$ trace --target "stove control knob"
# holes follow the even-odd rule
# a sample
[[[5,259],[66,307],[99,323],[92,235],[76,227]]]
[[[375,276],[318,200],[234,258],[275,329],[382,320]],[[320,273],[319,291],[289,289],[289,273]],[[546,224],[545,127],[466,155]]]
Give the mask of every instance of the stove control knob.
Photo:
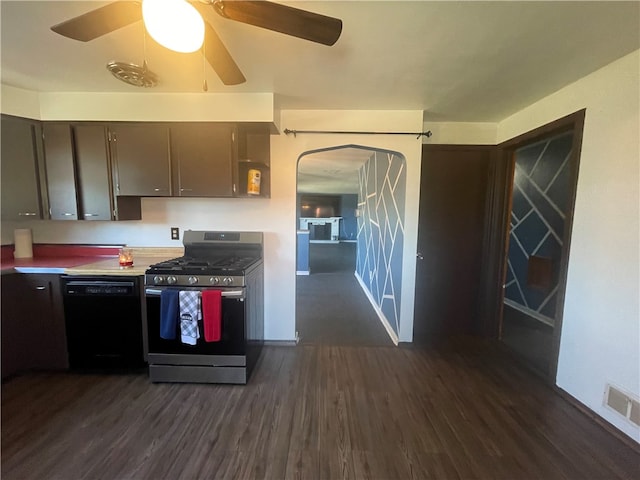
[[[233,283],[233,279],[230,277],[225,277],[223,280],[223,284],[226,286],[228,286],[232,284]]]
[[[164,281],[164,277],[160,276],[154,276],[153,280],[154,284],[162,284]]]
[[[188,279],[188,283],[191,285],[198,283],[198,278],[194,276],[190,276]]]
[[[218,277],[210,277],[209,282],[209,283],[213,285],[217,285],[221,282],[220,281]]]
[[[173,285],[177,283],[177,280],[175,276],[171,276],[167,277],[167,282],[168,284]]]

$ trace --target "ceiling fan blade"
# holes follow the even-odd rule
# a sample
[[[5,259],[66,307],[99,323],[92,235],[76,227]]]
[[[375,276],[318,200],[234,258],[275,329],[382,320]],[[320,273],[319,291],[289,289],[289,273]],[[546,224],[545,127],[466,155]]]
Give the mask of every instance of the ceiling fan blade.
[[[141,6],[140,2],[128,1],[117,1],[86,13],[51,27],[52,31],[69,38],[85,42],[89,41],[135,22],[142,20]]]
[[[342,29],[342,21],[339,19],[267,1],[251,1],[247,0],[237,1],[214,0],[213,5],[217,12],[224,17],[240,22],[249,24],[326,45],[331,46],[338,40]]]
[[[205,21],[205,36],[203,48],[206,59],[212,67],[221,80],[226,85],[235,85],[244,83],[246,80],[244,76],[217,34],[208,22]]]

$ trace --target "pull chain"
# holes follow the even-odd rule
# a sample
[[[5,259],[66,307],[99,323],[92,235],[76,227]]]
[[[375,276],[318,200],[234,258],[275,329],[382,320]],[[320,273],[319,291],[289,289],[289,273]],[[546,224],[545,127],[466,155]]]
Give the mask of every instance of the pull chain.
[[[204,78],[203,85],[203,91],[206,92],[208,91],[208,88],[206,76],[206,37],[203,43],[202,49],[203,53],[203,80]]]
[[[143,69],[145,72],[149,69],[147,67],[146,54],[146,42],[147,40],[146,29],[143,24]]]

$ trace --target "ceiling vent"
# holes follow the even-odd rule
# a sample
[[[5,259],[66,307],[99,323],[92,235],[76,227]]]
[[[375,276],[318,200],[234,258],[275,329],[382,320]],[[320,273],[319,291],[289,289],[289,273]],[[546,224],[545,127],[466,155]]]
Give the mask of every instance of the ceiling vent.
[[[146,61],[143,66],[122,62],[111,62],[107,64],[107,69],[118,79],[133,86],[149,88],[157,85],[157,75],[146,68]]]

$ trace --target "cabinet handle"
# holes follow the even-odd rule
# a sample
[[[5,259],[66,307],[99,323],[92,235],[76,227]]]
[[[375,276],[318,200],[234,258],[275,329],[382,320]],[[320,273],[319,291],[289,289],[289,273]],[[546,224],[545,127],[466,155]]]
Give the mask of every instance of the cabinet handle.
[[[36,286],[35,288],[36,290],[40,290],[41,291],[46,289],[46,286]]]
[[[21,216],[36,216],[37,214],[33,212],[19,212],[18,215]]]
[[[85,213],[84,215],[85,219],[87,217],[96,217],[100,216],[99,214]]]
[[[190,192],[194,190],[191,189],[181,188],[180,191],[183,192]]]
[[[157,192],[163,191],[165,189],[158,188],[154,188],[154,191]]]
[[[75,214],[73,213],[63,213],[63,216],[75,216]]]

